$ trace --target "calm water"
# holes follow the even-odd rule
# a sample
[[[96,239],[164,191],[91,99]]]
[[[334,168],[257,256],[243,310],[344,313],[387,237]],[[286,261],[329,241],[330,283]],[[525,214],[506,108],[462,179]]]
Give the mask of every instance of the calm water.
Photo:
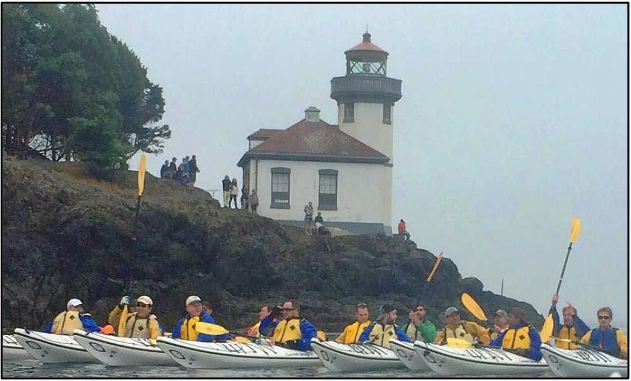
[[[109,367],[102,364],[42,364],[35,360],[28,360],[17,363],[3,362],[2,367],[2,377],[45,378],[53,377],[58,378],[88,378],[92,377],[99,378],[111,377],[142,378],[170,377],[177,378],[232,378],[255,377],[292,377],[296,378],[331,377],[339,378],[348,377],[389,378],[397,377],[430,378],[438,377],[435,373],[421,373],[405,369],[360,373],[333,373],[324,367],[293,369],[233,370],[225,369],[221,370],[201,369],[196,370],[183,368],[178,366],[145,366],[123,367]],[[540,377],[555,377],[549,372]]]

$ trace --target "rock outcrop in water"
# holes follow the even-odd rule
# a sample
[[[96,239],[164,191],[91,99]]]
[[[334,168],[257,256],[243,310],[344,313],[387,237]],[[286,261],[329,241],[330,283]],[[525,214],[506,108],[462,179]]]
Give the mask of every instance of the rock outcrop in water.
[[[303,305],[302,314],[323,330],[337,331],[353,320],[355,304],[366,301],[372,308],[371,317],[375,318],[377,305],[393,301],[399,309],[400,322],[405,321],[412,304],[419,300],[428,306],[431,320],[442,326],[440,312],[451,304],[461,308],[463,318],[474,319],[462,307],[458,297],[465,291],[471,294],[490,316],[498,308],[523,307],[537,326],[544,320],[531,305],[485,291],[481,282],[475,278],[462,279],[454,262],[445,257],[430,284],[424,281],[437,259],[432,253],[386,236],[345,236],[326,238],[306,236],[300,228],[283,226],[270,219],[242,211],[223,209],[207,192],[182,186],[174,181],[147,176],[138,228],[139,245],[135,248],[131,239],[136,201],[136,172],[117,172],[112,182],[102,182],[86,177],[80,163],[54,163],[38,160],[19,161],[3,154],[2,171],[2,327],[6,334],[16,327],[42,328],[57,313],[63,310],[68,299],[78,296],[101,325],[105,324],[109,310],[126,294],[134,295],[149,294],[155,302],[154,312],[169,330],[184,312],[184,299],[193,293],[213,303],[215,320],[228,328],[241,329],[254,322],[261,303],[276,304],[288,298],[297,298]]]

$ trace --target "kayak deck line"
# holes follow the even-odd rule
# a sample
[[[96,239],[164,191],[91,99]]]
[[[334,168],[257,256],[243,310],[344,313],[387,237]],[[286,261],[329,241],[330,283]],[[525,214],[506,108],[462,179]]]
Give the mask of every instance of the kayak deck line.
[[[142,347],[138,345],[131,345],[122,341],[110,340],[104,339],[96,335],[89,333],[82,334],[80,333],[74,333],[78,336],[88,340],[91,340],[110,345],[121,347],[127,349],[136,350],[146,352],[160,353],[164,353],[159,347],[144,343],[140,340],[149,340],[147,339],[143,339],[131,338],[144,345]]]
[[[312,342],[312,345],[320,346],[325,349],[330,350],[339,354],[345,355],[351,357],[353,357],[364,360],[385,361],[389,361],[396,362],[401,361],[397,358],[387,358],[383,356],[388,354],[384,352],[377,352],[377,351],[371,353],[376,353],[382,358],[377,358],[368,356],[371,352],[366,352],[353,347],[357,346],[361,347],[363,345],[357,344],[348,344],[348,346],[352,348],[355,353],[348,351],[344,351],[338,348],[324,344],[321,342]],[[361,356],[365,354],[366,356]]]
[[[36,341],[60,348],[71,350],[74,350],[79,352],[83,352],[87,353],[88,352],[77,343],[78,347],[71,344],[66,345],[56,342],[47,340],[43,338],[31,336],[27,334],[23,334],[19,332],[15,332],[15,334],[23,337],[28,340]]]
[[[617,368],[624,368],[628,367],[628,360],[626,365],[621,363],[617,364],[608,358],[601,355],[598,351],[594,351],[586,349],[576,350],[577,355],[581,356],[583,358],[577,358],[559,350],[559,348],[552,347],[546,348],[542,346],[542,350],[548,351],[549,353],[563,358],[570,361],[580,363],[581,365],[592,366],[602,368],[604,367],[616,369]],[[592,356],[597,359],[603,359],[601,360],[611,363],[609,364],[597,363],[596,361],[587,360]],[[625,361],[624,359],[620,359],[621,361]]]
[[[512,362],[508,363],[497,362],[497,358],[507,359],[509,361],[514,361],[509,357],[501,353],[498,355],[493,355],[489,353],[490,358],[480,355],[476,353],[476,356],[470,355],[474,358],[478,358],[484,361],[477,361],[445,351],[436,350],[429,346],[424,347],[415,343],[415,347],[438,355],[448,357],[456,360],[478,364],[487,364],[495,366],[527,367],[536,367],[547,368],[547,364],[545,362],[530,360],[532,361]],[[486,348],[476,348],[473,350],[482,351],[497,351],[497,350]],[[469,354],[472,349],[466,349]],[[492,362],[491,360],[496,360],[496,362]]]

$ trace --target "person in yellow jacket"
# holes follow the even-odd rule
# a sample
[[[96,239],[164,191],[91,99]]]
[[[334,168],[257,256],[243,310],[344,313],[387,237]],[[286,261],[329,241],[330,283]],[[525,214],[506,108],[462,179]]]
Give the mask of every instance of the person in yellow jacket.
[[[369,319],[369,310],[367,304],[361,303],[356,306],[356,321],[353,323],[345,327],[344,331],[334,340],[339,343],[349,344],[358,343],[360,335],[367,326],[371,324],[371,322]]]
[[[211,335],[198,332],[195,328],[196,322],[202,322],[216,324],[214,318],[203,310],[203,306],[201,298],[195,295],[192,295],[187,298],[185,303],[187,314],[177,322],[171,336],[172,338],[193,341],[209,342],[218,341],[226,341],[231,338],[229,334],[217,335]]]
[[[504,310],[500,309],[495,312],[494,321],[494,326],[487,330],[491,341],[496,339],[500,335],[509,329],[508,320],[508,313]]]
[[[267,305],[263,305],[260,310],[258,314],[258,319],[259,321],[248,329],[247,334],[250,336],[261,337],[261,334],[259,330],[260,325],[262,320],[266,318],[270,313],[271,311],[269,306]]]
[[[563,324],[561,324],[557,310],[558,296],[556,293],[552,298],[552,304],[549,313],[552,315],[554,323],[554,336],[561,340],[555,340],[556,347],[564,349],[569,349],[573,350],[579,348],[576,344],[590,329],[578,315],[576,310],[569,302],[567,306],[562,308]]]
[[[163,335],[156,316],[151,313],[153,305],[153,302],[151,298],[147,296],[140,296],[137,300],[135,308],[135,312],[127,315],[124,332],[119,332],[119,336],[123,337],[153,339]],[[110,319],[119,321],[123,310],[117,305],[114,310],[110,314]]]
[[[628,359],[628,342],[627,338],[619,329],[611,327],[611,323],[613,316],[611,308],[607,307],[603,307],[597,311],[598,327],[587,332],[582,338],[580,342],[588,345],[597,347],[614,356],[624,359]]]
[[[491,346],[499,346],[504,349],[507,349],[520,356],[529,358],[539,362],[542,358],[542,354],[540,349],[541,345],[541,339],[539,334],[533,327],[528,324],[525,311],[518,307],[514,307],[508,317],[508,321],[510,328],[491,342]]]
[[[272,342],[282,343],[289,348],[303,351],[312,350],[311,345],[311,339],[318,337],[317,329],[314,325],[304,318],[300,318],[300,305],[298,301],[293,300],[289,300],[284,303],[282,307],[274,308],[270,314],[262,320],[259,329],[263,333],[272,331]],[[280,320],[276,320],[277,310],[281,313]]]
[[[67,306],[67,310],[59,314],[44,328],[43,332],[65,335],[73,335],[75,329],[80,329],[89,332],[100,332],[101,330],[97,323],[92,318],[90,314],[84,311],[83,304],[81,300],[73,298],[68,301]]]
[[[457,308],[452,306],[452,307],[447,308],[444,314],[446,325],[440,332],[439,331],[434,343],[443,345],[447,344],[447,338],[456,338],[468,341],[472,344],[477,341],[487,345],[490,341],[489,335],[487,329],[477,323],[461,320],[459,312]]]
[[[108,323],[114,327],[118,327],[120,317],[125,306],[128,306],[128,313],[132,313],[136,311],[137,298],[132,300],[131,296],[124,296],[119,303],[110,313],[108,317]]]

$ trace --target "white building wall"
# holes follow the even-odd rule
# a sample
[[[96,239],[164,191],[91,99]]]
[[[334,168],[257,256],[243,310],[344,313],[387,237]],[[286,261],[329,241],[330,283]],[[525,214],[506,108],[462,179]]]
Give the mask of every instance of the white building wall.
[[[258,160],[258,175],[256,161],[252,159],[250,167],[250,190],[258,183],[257,190],[260,204],[258,210],[261,215],[278,220],[304,220],[304,207],[310,200],[313,204],[316,215],[318,210],[319,169],[329,169],[338,170],[337,211],[321,210],[325,221],[338,222],[381,223],[389,227],[391,223],[391,199],[392,167],[380,164],[338,163],[295,161],[265,160]],[[271,169],[275,167],[291,168],[290,181],[290,209],[271,209]]]
[[[349,135],[389,157],[392,163],[393,143],[393,124],[383,124],[383,104],[379,103],[355,103],[354,108],[354,122],[350,123],[344,123],[344,104],[338,104],[338,124],[341,131]],[[391,115],[391,120],[393,123],[394,111],[394,106],[392,106]]]

